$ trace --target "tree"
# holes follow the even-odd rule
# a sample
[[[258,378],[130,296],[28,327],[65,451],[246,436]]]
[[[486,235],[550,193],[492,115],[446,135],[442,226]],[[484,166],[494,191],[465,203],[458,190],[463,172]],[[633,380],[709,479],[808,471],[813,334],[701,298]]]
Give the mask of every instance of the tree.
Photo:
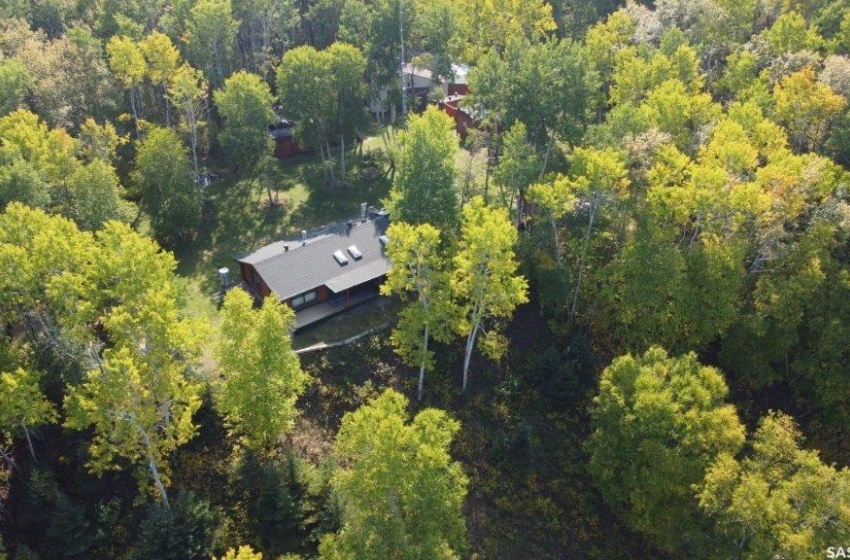
[[[666,551],[697,550],[706,545],[703,525],[693,487],[701,481],[714,459],[724,453],[737,453],[744,441],[744,431],[732,406],[724,403],[728,388],[719,370],[701,365],[693,353],[676,358],[668,356],[662,348],[654,347],[641,356],[625,355],[614,360],[602,373],[598,395],[594,398],[591,414],[593,431],[586,446],[591,456],[589,469],[607,503],[636,530],[648,536],[653,544]]]
[[[366,87],[363,82],[367,61],[356,47],[342,43],[335,43],[323,51],[319,51],[309,46],[302,46],[285,52],[278,69],[277,80],[280,100],[284,111],[297,121],[293,136],[300,143],[318,148],[326,165],[325,173],[327,182],[335,184],[330,146],[331,142],[340,142],[340,168],[343,185],[346,181],[345,150],[346,142],[352,141],[365,124]]]
[[[278,93],[282,109],[285,114],[293,116],[297,121],[293,132],[294,138],[301,145],[318,147],[323,162],[326,183],[334,183],[328,139],[330,135],[331,128],[335,126],[334,96],[330,77],[330,59],[321,52],[310,46],[301,46],[285,52],[278,67],[277,76]]]
[[[514,38],[521,38],[529,42],[541,41],[556,30],[557,26],[552,16],[552,5],[542,0],[461,0],[457,9],[461,19],[457,27],[461,40],[464,45],[463,59],[473,64],[477,62],[481,55],[491,49],[501,52],[505,50],[507,42]]]
[[[156,86],[160,86],[161,96],[165,103],[166,116],[166,126],[170,126],[170,108],[168,92],[168,86],[180,65],[180,53],[167,36],[154,30],[140,42],[139,48],[145,60],[146,66],[146,76]]]
[[[403,310],[391,338],[395,349],[409,365],[418,365],[420,369],[417,396],[417,400],[422,401],[425,370],[432,364],[433,354],[428,348],[430,338],[448,343],[450,318],[452,309],[445,261],[440,253],[440,231],[428,224],[414,226],[401,222],[393,222],[386,234],[390,240],[386,250],[391,266],[385,282],[381,287],[381,293],[385,295],[396,294],[405,299],[412,296],[415,300]]]
[[[220,560],[263,560],[263,557],[262,553],[256,552],[249,546],[239,546],[238,550],[233,548],[228,549],[225,554]]]
[[[119,137],[115,128],[110,122],[106,122],[102,125],[98,125],[94,119],[87,119],[82,125],[79,132],[80,150],[79,148],[81,158],[86,161],[91,162],[99,160],[110,165],[115,159],[118,146],[126,142],[126,137]]]
[[[195,427],[191,418],[200,406],[200,388],[188,381],[172,362],[159,368],[136,358],[128,347],[107,350],[99,367],[88,372],[82,385],[70,388],[65,400],[66,427],[80,430],[94,426],[94,436],[89,448],[91,456],[89,468],[98,474],[113,468],[117,457],[138,461],[141,457],[145,460],[159,495],[166,509],[170,508],[165,487],[167,483],[163,472],[168,454],[195,435]]]
[[[366,68],[366,59],[356,47],[342,43],[336,42],[329,47],[324,53],[329,58],[329,68],[335,107],[335,124],[333,128],[340,141],[340,168],[342,182],[345,186],[347,173],[345,161],[345,151],[346,141],[352,142],[356,135],[366,125],[366,88],[363,80]]]
[[[4,207],[11,202],[16,201],[21,202],[35,208],[48,208],[51,200],[51,190],[42,173],[30,163],[21,158],[16,158],[7,164],[0,166],[0,208]]]
[[[273,97],[269,88],[260,76],[241,71],[227,78],[222,88],[214,93],[214,99],[220,113],[225,120],[225,127],[220,136],[221,143],[228,153],[235,166],[243,165],[250,169],[271,152],[272,141],[267,126],[274,121],[274,112],[272,108]],[[271,203],[271,194],[269,190],[269,198]]]
[[[5,60],[0,60],[0,117],[2,117],[18,108],[23,104],[25,97],[32,86],[32,79],[26,67],[23,62],[17,59],[9,59]]]
[[[517,264],[514,257],[514,249],[517,239],[517,232],[504,209],[488,208],[480,197],[474,197],[464,208],[462,213],[461,232],[454,261],[452,287],[463,317],[456,325],[459,334],[466,337],[462,391],[467,388],[469,362],[480,332],[485,334],[479,344],[487,356],[497,358],[505,352],[506,342],[499,332],[496,324],[487,324],[485,330],[485,322],[509,318],[517,305],[527,302],[527,283],[524,277],[517,274]]]
[[[625,167],[617,152],[611,149],[601,150],[590,148],[577,148],[573,151],[568,184],[564,186],[571,190],[579,201],[577,206],[587,213],[588,219],[587,226],[578,248],[579,259],[569,311],[570,322],[574,321],[576,316],[579,296],[584,278],[593,227],[600,209],[610,201],[627,196],[628,180]],[[569,196],[565,193],[559,195],[558,199],[569,203]]]
[[[198,159],[198,150],[200,142],[200,134],[206,123],[201,119],[207,106],[208,92],[208,86],[201,73],[185,63],[173,73],[168,86],[167,95],[176,108],[180,117],[179,127],[184,133],[188,134],[195,174],[195,181],[199,182],[200,169]]]
[[[25,435],[31,456],[35,461],[35,453],[29,429],[39,425],[54,423],[58,417],[53,406],[42,393],[39,384],[41,375],[37,372],[18,367],[14,372],[0,372],[0,399],[4,404],[0,413],[0,432],[9,437],[12,430],[21,429]]]
[[[210,80],[214,88],[221,87],[225,80],[230,74],[234,59],[235,40],[239,25],[233,18],[230,0],[200,0],[191,9],[186,31],[189,55],[193,66],[200,68]]]
[[[435,107],[429,106],[423,114],[410,116],[407,130],[398,133],[398,148],[394,150],[393,157],[396,173],[388,204],[394,219],[414,225],[430,223],[445,235],[449,235],[456,229],[458,221],[458,204],[454,184],[456,172],[453,159],[458,147],[458,142],[452,119]]]
[[[762,419],[745,456],[737,460],[732,453],[724,453],[717,457],[707,472],[699,494],[700,508],[716,522],[718,534],[725,548],[723,552],[744,560],[775,557],[792,558],[813,558],[823,555],[826,550],[850,539],[850,517],[846,505],[850,499],[850,472],[846,468],[839,470],[822,462],[817,452],[800,449],[802,437],[792,418],[779,413],[772,413]]]
[[[266,451],[292,429],[297,412],[294,403],[306,387],[309,378],[301,369],[298,358],[292,348],[290,334],[294,327],[294,312],[287,306],[280,303],[273,297],[267,297],[260,310],[252,311],[252,298],[242,289],[234,289],[227,293],[222,312],[221,338],[216,351],[223,379],[216,384],[216,404],[223,414],[229,427],[240,436],[246,447],[256,452]]]
[[[827,86],[816,81],[814,73],[811,69],[805,69],[800,72],[784,77],[774,88],[775,113],[777,121],[786,128],[795,149],[816,151],[827,138],[831,125],[841,114],[847,100],[834,92]]]
[[[143,83],[148,70],[146,62],[141,49],[131,38],[120,36],[113,36],[108,43],[106,49],[109,56],[109,64],[112,71],[118,77],[128,94],[137,139],[139,136],[140,102],[138,89]]]
[[[505,134],[502,140],[503,147],[501,156],[493,171],[493,179],[502,189],[503,205],[508,209],[512,208],[515,194],[518,201],[517,221],[521,219],[523,209],[522,206],[527,189],[541,176],[543,170],[540,164],[539,157],[532,146],[528,142],[527,127],[520,121],[516,121]],[[511,200],[509,204],[505,191],[509,192]]]
[[[128,558],[132,560],[206,560],[211,559],[216,533],[219,528],[219,514],[208,501],[187,490],[181,490],[177,495],[173,509],[165,509],[156,504],[152,504],[148,507],[146,516],[139,525],[139,535],[134,554]]]
[[[469,76],[471,94],[469,104],[480,105],[493,114],[491,118],[510,127],[519,120],[526,126],[527,139],[543,157],[541,174],[545,169],[556,140],[560,139],[572,145],[578,144],[583,136],[592,102],[598,88],[596,73],[592,71],[587,52],[578,45],[566,40],[552,40],[536,43],[514,37],[508,39],[506,49],[500,55],[495,52],[487,53]]]
[[[117,175],[111,165],[99,159],[97,159],[86,165],[80,166],[68,180],[68,185],[72,200],[68,205],[67,215],[73,219],[84,230],[99,230],[108,220],[115,220],[129,223],[134,217],[133,204],[123,200],[121,196],[123,190],[119,184]]]
[[[153,229],[159,239],[171,239],[182,235],[198,226],[200,222],[202,201],[200,187],[192,180],[192,165],[188,158],[184,145],[176,133],[170,129],[153,127],[141,141],[136,156],[136,168],[132,174],[133,183],[141,199],[141,206],[150,216]]]
[[[328,560],[350,558],[457,559],[465,547],[464,519],[461,511],[468,482],[459,463],[452,461],[447,449],[461,425],[441,411],[426,408],[409,421],[405,396],[388,390],[356,411],[344,416],[334,444],[335,453],[349,466],[336,473],[331,484],[343,501],[343,527],[339,533],[326,535],[319,544],[320,557]]]

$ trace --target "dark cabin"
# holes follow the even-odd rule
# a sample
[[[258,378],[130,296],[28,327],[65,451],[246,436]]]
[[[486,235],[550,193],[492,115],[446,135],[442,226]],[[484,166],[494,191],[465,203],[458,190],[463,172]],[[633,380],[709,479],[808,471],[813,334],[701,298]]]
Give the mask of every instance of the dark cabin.
[[[390,219],[386,212],[371,208],[358,218],[327,225],[311,232],[302,232],[302,236],[296,239],[275,242],[237,259],[243,281],[261,299],[273,293],[283,302],[291,306],[296,311],[296,327],[300,328],[321,320],[377,295],[379,285],[389,271],[389,262],[385,252],[386,234]]]
[[[294,139],[293,134],[295,123],[289,120],[281,119],[275,124],[269,126],[269,133],[275,141],[275,145],[274,156],[279,159],[291,157],[302,154],[313,153],[312,149],[300,146]]]

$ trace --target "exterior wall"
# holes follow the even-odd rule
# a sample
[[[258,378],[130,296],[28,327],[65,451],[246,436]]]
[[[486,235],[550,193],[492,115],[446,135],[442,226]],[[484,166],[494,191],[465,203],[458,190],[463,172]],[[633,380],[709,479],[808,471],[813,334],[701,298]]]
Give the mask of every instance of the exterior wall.
[[[302,154],[311,153],[313,150],[301,146],[296,143],[292,137],[286,137],[282,138],[275,138],[275,145],[274,156],[279,159],[291,157]]]
[[[240,262],[239,265],[242,279],[258,293],[264,297],[268,296],[271,293],[268,287],[257,272],[254,267],[249,264]]]
[[[448,84],[446,95],[448,96],[459,95],[468,95],[468,84]]]
[[[438,107],[448,114],[455,122],[456,133],[463,138],[465,137],[468,129],[475,128],[475,124],[472,118],[467,114],[458,108],[455,103],[445,103],[441,102]]]

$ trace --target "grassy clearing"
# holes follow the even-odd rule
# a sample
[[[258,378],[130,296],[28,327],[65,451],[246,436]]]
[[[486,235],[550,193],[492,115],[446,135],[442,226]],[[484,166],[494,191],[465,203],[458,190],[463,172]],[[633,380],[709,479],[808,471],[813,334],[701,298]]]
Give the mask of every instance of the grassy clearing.
[[[238,255],[248,253],[277,239],[295,235],[303,229],[308,229],[357,213],[361,202],[377,205],[388,193],[390,184],[385,172],[385,157],[375,141],[367,142],[363,158],[351,151],[346,155],[349,166],[348,183],[345,187],[332,187],[325,184],[322,162],[319,156],[302,156],[282,161],[272,161],[261,173],[249,174],[244,172],[227,175],[207,187],[203,223],[194,239],[175,248],[179,273],[188,280],[186,303],[190,313],[215,317],[216,297],[219,287],[217,270],[221,267],[230,267],[233,281],[239,279],[234,260]],[[269,189],[274,203],[269,205]]]

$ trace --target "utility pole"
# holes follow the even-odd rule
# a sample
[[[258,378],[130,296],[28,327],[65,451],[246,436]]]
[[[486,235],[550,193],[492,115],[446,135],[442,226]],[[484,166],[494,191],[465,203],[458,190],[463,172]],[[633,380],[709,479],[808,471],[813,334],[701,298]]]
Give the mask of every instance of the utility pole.
[[[400,45],[401,57],[401,85],[402,107],[402,124],[405,129],[407,124],[406,117],[407,111],[406,104],[406,93],[405,70],[404,36],[403,17],[403,0],[398,0],[399,12]]]

